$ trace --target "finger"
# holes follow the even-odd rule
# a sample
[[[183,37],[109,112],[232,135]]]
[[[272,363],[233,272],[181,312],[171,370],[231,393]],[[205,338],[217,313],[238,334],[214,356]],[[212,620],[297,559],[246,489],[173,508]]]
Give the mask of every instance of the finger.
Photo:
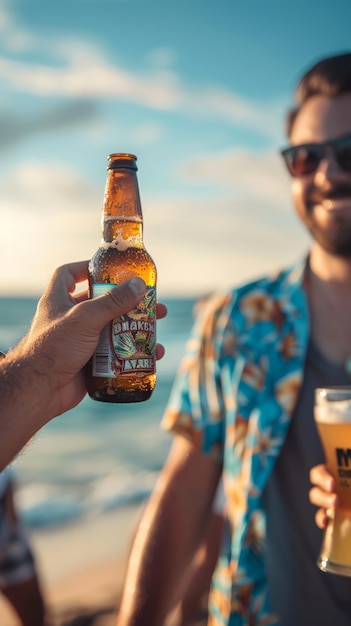
[[[39,302],[39,315],[49,321],[55,319],[70,309],[76,302],[72,295],[76,288],[77,284],[87,279],[88,273],[88,260],[69,264],[58,267],[53,274]]]
[[[88,290],[86,290],[82,291],[78,292],[80,293],[74,294],[73,298],[74,304],[78,304],[88,299],[89,297]]]
[[[66,264],[56,268],[50,280],[49,285],[51,289],[55,287],[59,288],[64,286],[66,290],[73,292],[75,288],[76,284],[88,279],[88,261],[80,261],[74,263]]]
[[[57,268],[56,272],[58,279],[64,280],[65,284],[70,286],[74,288],[76,284],[88,279],[88,266],[89,262],[86,260],[67,264],[61,266]]]
[[[131,311],[140,302],[146,291],[146,286],[143,280],[138,277],[133,278],[113,288],[104,294],[93,299],[82,302],[76,307],[79,311],[72,310],[73,314],[85,312],[88,318],[90,328],[100,332],[104,326],[114,318]]]
[[[313,487],[309,492],[309,498],[311,503],[318,507],[322,507],[325,509],[331,508],[332,509],[336,507],[338,503],[338,498],[337,494],[333,493],[327,493],[322,489],[318,487]]]
[[[112,299],[113,304],[120,306],[125,306],[124,301],[132,298],[134,302],[138,303],[146,292],[146,284],[141,278],[137,277],[133,277],[133,278],[125,282],[120,285],[113,288],[101,297],[102,302],[104,297]]]
[[[326,514],[326,510],[322,508],[319,508],[315,515],[315,522],[318,527],[322,529],[325,529],[328,523],[328,518]]]
[[[313,467],[310,471],[310,482],[320,487],[325,491],[331,493],[329,492],[335,491],[336,484],[334,479],[330,472],[325,464],[321,464]]]
[[[157,344],[156,349],[156,359],[158,360],[162,359],[165,353],[165,349],[163,345],[161,344]]]
[[[162,303],[157,303],[156,308],[156,315],[157,319],[160,319],[165,318],[168,312],[167,307]],[[74,295],[74,303],[77,304],[86,300],[89,298],[88,290],[85,290],[80,292],[76,295]],[[164,346],[160,346],[160,356],[156,358],[162,358],[165,352]]]
[[[156,313],[157,319],[161,319],[165,317],[166,317],[167,313],[168,313],[167,308],[163,303],[157,303],[156,306]]]

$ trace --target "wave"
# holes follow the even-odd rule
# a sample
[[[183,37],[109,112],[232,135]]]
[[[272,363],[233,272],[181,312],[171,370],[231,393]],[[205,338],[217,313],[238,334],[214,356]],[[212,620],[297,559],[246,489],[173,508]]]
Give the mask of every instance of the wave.
[[[70,489],[65,486],[52,485],[41,483],[32,483],[16,489],[16,501],[19,513],[25,525],[30,529],[49,528],[66,524],[88,516],[93,516],[103,512],[111,511],[128,505],[141,503],[149,497],[156,481],[159,472],[147,471],[132,474],[111,474],[95,481],[78,492],[76,486]]]

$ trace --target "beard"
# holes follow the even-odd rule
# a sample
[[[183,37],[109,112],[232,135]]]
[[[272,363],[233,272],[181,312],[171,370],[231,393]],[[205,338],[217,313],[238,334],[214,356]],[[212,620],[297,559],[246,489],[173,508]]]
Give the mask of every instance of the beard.
[[[351,258],[351,186],[347,185],[332,188],[326,193],[322,193],[313,187],[306,191],[305,204],[303,215],[300,214],[302,220],[313,238],[321,247],[325,251],[336,256],[347,258]],[[329,200],[340,199],[346,200],[350,206],[349,213],[341,212],[331,210],[326,212],[323,220],[319,219],[315,209],[316,205],[320,205]]]
[[[325,251],[336,256],[347,258],[351,258],[351,222],[344,223],[346,220],[335,218],[332,220],[339,223],[333,226],[330,230],[321,229],[317,223],[311,218],[305,222],[308,229],[312,237],[321,247]]]

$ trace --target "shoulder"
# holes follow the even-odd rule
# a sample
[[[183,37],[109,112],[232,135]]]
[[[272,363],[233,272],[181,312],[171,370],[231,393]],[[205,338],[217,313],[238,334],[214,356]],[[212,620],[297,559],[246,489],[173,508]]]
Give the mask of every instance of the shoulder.
[[[295,281],[295,268],[287,268],[271,274],[262,276],[249,282],[244,283],[233,288],[227,291],[215,293],[201,302],[199,315],[204,319],[210,320],[214,323],[227,319],[227,322],[243,315],[254,321],[255,318],[265,318],[281,307],[285,303],[292,285],[292,275]]]
[[[209,297],[202,303],[196,319],[193,337],[195,348],[201,342],[204,354],[219,358],[228,354],[232,354],[240,347],[248,345],[255,351],[260,346],[266,349],[269,343],[275,344],[284,328],[290,328],[297,314],[304,319],[305,305],[302,283],[305,264],[301,263],[289,268],[280,270],[273,274],[265,275],[221,293],[216,293]]]

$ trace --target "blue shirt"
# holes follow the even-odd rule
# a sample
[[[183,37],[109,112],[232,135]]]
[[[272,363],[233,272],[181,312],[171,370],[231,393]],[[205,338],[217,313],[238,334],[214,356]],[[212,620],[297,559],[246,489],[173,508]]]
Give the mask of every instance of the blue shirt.
[[[177,376],[162,426],[189,438],[199,450],[216,457],[223,466],[223,481],[226,498],[226,511],[232,530],[231,541],[224,543],[212,584],[209,605],[211,626],[249,626],[261,623],[265,626],[279,624],[279,618],[271,612],[268,599],[264,557],[265,517],[262,502],[263,491],[284,443],[301,385],[309,334],[309,315],[306,295],[302,287],[305,265],[301,263],[272,277],[266,277],[226,293],[213,296],[196,322]]]

